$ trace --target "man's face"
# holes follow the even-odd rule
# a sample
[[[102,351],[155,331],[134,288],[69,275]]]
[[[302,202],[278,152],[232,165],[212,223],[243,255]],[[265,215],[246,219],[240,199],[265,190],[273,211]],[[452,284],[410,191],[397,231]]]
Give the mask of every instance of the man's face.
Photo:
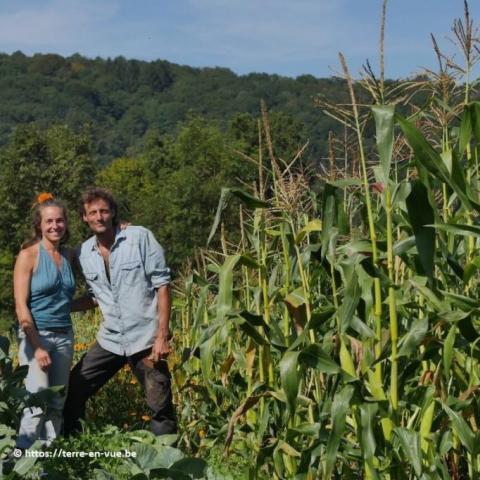
[[[101,234],[113,229],[112,219],[114,214],[110,208],[108,202],[102,199],[97,199],[84,205],[84,210],[83,219],[95,234]]]

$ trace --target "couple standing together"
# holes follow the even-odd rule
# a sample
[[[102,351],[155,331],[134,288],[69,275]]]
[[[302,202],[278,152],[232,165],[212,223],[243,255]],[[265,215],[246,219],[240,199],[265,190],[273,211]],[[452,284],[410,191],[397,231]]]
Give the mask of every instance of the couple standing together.
[[[19,327],[19,359],[21,365],[28,365],[28,373],[25,380],[27,390],[33,393],[52,386],[65,386],[66,395],[57,393],[44,408],[27,408],[23,411],[17,443],[18,448],[27,449],[38,439],[47,446],[60,434],[62,424],[67,436],[80,428],[79,418],[84,417],[86,401],[93,395],[121,368],[128,363],[144,390],[147,403],[152,412],[151,429],[155,435],[176,433],[176,419],[172,399],[170,375],[166,359],[169,353],[170,271],[166,265],[163,250],[149,230],[137,226],[119,227],[117,203],[110,192],[101,188],[91,187],[81,195],[81,218],[95,234],[75,250],[61,246],[68,238],[68,225],[65,207],[50,194],[40,195],[34,208],[33,238],[24,244],[17,258],[14,271],[14,295]],[[73,333],[70,312],[90,309],[99,305],[103,318],[95,343],[70,372],[73,353]],[[71,265],[79,266],[86,280],[89,294],[74,300],[75,280]]]

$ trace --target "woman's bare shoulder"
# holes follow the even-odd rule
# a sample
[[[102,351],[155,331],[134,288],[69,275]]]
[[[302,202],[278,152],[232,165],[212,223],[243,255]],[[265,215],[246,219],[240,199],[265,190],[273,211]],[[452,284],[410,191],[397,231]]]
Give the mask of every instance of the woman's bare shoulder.
[[[38,256],[39,248],[39,243],[32,245],[25,248],[21,249],[17,257],[17,263],[21,262],[23,264],[29,264],[34,265]]]

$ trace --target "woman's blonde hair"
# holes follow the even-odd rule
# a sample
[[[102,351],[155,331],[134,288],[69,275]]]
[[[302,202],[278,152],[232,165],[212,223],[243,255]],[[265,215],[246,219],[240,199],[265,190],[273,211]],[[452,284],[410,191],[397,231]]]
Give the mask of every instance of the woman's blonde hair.
[[[21,245],[21,249],[24,249],[38,243],[42,238],[41,226],[42,214],[43,209],[47,207],[57,207],[61,209],[66,225],[65,232],[61,240],[61,244],[67,242],[69,238],[68,222],[66,209],[63,203],[55,198],[51,193],[40,193],[37,197],[32,209],[33,210],[32,217],[32,235],[30,239],[26,241]]]

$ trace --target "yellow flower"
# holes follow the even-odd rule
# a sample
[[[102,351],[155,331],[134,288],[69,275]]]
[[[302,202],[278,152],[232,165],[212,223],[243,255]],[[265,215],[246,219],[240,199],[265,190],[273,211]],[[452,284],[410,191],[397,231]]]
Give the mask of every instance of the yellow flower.
[[[130,380],[130,384],[134,384],[133,385],[138,383],[136,378],[133,378]]]
[[[151,420],[151,417],[148,415],[144,415],[141,417],[144,421],[148,421]]]

